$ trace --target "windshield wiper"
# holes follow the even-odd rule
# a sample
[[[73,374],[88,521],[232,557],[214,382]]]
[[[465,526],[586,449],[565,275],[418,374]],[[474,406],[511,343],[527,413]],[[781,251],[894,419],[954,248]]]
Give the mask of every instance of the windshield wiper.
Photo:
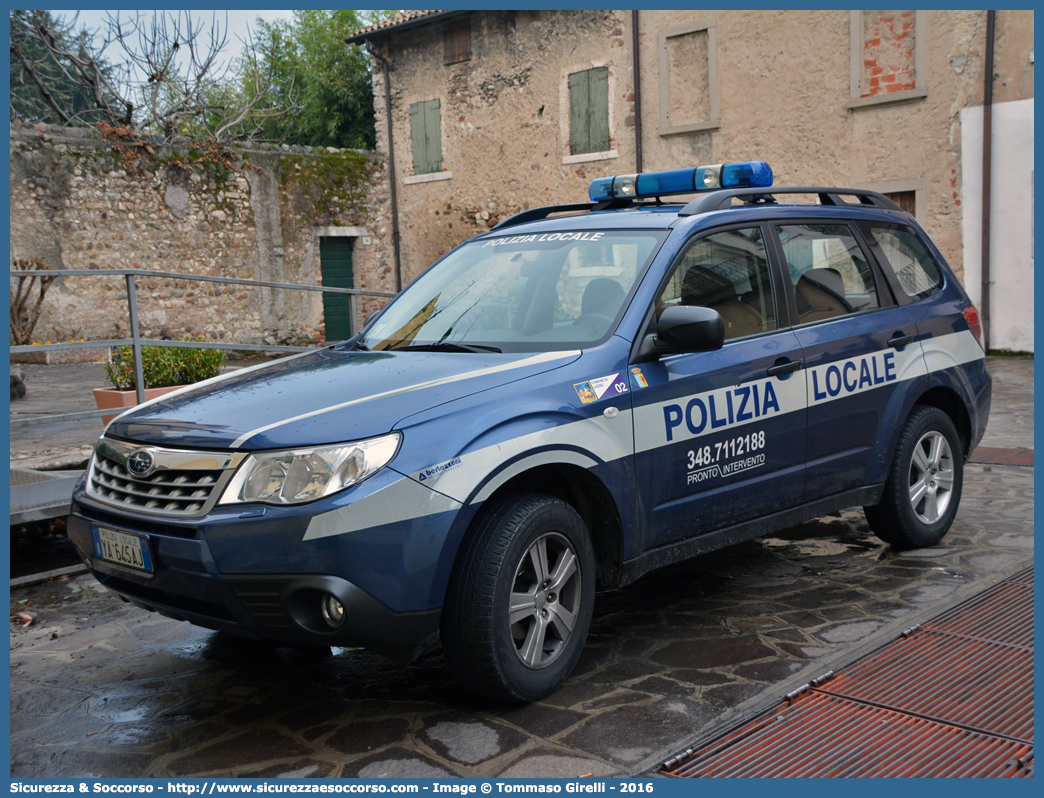
[[[503,350],[497,347],[485,345],[457,343],[453,342],[438,342],[429,344],[419,344],[395,347],[391,347],[389,351],[435,351],[458,352],[488,352],[501,353]]]
[[[345,351],[370,351],[369,347],[364,344],[361,339],[355,340],[350,339],[327,347],[332,350]]]

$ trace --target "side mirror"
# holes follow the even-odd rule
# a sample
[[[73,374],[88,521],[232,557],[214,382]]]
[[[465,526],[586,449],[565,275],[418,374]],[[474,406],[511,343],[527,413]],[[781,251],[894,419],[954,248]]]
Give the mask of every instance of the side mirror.
[[[657,336],[661,342],[673,346],[680,352],[691,352],[712,351],[722,348],[724,341],[724,323],[718,311],[709,308],[694,306],[672,306],[665,309],[660,316],[657,327]]]

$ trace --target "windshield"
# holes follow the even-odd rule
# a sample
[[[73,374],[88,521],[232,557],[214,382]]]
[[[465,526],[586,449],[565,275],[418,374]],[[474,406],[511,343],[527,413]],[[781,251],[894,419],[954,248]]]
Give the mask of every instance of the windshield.
[[[582,348],[606,338],[617,323],[637,282],[667,232],[663,231],[585,231],[509,236],[480,240],[461,247],[416,280],[388,308],[359,342],[371,349],[448,348],[502,351],[549,351]]]

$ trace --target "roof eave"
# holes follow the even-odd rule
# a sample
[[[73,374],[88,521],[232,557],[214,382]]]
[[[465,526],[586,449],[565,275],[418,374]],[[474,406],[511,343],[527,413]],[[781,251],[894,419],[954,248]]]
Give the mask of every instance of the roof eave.
[[[345,43],[361,45],[369,40],[400,32],[406,29],[428,24],[454,16],[460,16],[469,12],[458,10],[448,10],[439,12],[431,15],[407,21],[391,26],[375,30],[357,33],[345,38]]]

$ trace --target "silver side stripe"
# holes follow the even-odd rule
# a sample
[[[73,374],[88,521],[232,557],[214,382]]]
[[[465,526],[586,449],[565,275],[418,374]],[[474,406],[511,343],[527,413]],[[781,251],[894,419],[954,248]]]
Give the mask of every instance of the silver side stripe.
[[[231,444],[231,448],[238,448],[254,436],[274,428],[348,407],[414,391],[502,372],[581,355],[581,350],[547,352],[528,358],[420,383],[356,399],[319,409],[275,422],[255,429],[239,437]]]
[[[503,463],[535,449],[550,446],[571,446],[588,452],[591,456],[563,450],[535,454],[531,465],[554,462],[573,462],[588,468],[596,464],[595,458],[605,462],[632,455],[634,444],[630,410],[621,410],[617,417],[610,419],[599,416],[565,424],[525,435],[467,453],[446,463],[424,469],[409,475],[424,485],[462,502],[466,501],[483,479]],[[476,501],[481,501],[508,478],[504,476],[515,468],[514,464],[484,486]]]
[[[789,379],[767,378],[738,386],[722,388],[635,408],[635,430],[636,452],[642,452],[757,422],[773,416],[801,410],[983,358],[983,352],[970,330],[909,344],[901,351],[886,349],[860,356],[823,364],[797,372]]]
[[[868,391],[891,383],[913,379],[924,375],[926,370],[920,342],[907,345],[902,351],[886,349],[847,359],[835,361],[804,370],[806,386],[807,405],[810,407]]]
[[[740,386],[718,389],[621,412],[614,420],[596,417],[525,435],[471,452],[410,474],[414,479],[461,502],[466,501],[478,484],[501,464],[528,451],[550,445],[575,446],[606,462],[728,428],[757,422],[777,413],[790,412],[905,380],[984,358],[983,352],[972,334],[968,331],[925,340],[923,357],[920,344],[910,344],[901,353],[891,349],[822,365],[794,374],[790,380],[770,378]],[[664,410],[673,405],[680,415],[668,442]],[[480,502],[507,479],[497,475],[474,499]],[[563,450],[546,453],[540,462],[571,462]],[[633,416],[633,444],[631,426],[627,416]]]
[[[315,539],[413,519],[460,508],[490,474],[507,461],[546,446],[573,447],[586,451],[590,456],[567,448],[534,453],[517,460],[483,485],[472,501],[482,502],[510,478],[534,466],[552,463],[570,463],[587,468],[665,445],[807,407],[982,359],[984,355],[971,332],[961,332],[910,345],[902,352],[888,350],[817,366],[786,380],[771,378],[733,387],[719,389],[620,412],[614,420],[598,416],[519,436],[425,468],[351,505],[312,518],[304,539]],[[681,413],[667,438],[666,409],[674,407]]]
[[[459,509],[461,504],[408,478],[402,478],[358,501],[335,510],[315,516],[310,521],[303,539],[311,540],[358,531],[384,525],[403,522],[426,516]]]
[[[930,338],[922,341],[922,345],[927,372],[935,372],[955,367],[984,358],[984,353],[976,338],[970,331],[963,331],[958,333]]]
[[[515,462],[500,472],[492,479],[484,485],[474,499],[474,503],[482,502],[489,498],[496,490],[515,476],[539,465],[567,463],[587,468],[597,465],[597,461],[591,458],[574,451],[566,450],[558,450],[539,453]]]

